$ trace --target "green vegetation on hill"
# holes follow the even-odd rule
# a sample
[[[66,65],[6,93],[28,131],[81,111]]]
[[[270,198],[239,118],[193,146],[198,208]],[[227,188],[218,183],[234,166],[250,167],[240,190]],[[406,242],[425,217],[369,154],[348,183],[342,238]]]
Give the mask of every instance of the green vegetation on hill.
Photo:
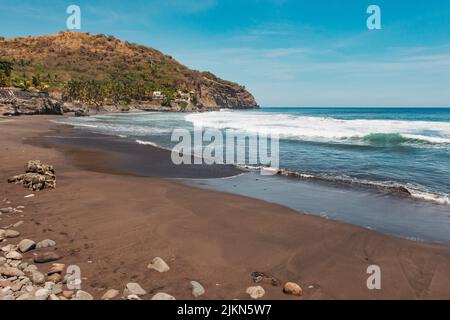
[[[154,49],[131,43],[122,41],[110,36],[70,32],[65,32],[56,35],[0,40],[0,86],[11,85],[29,90],[36,89],[44,89],[62,94],[65,100],[76,100],[91,104],[127,104],[133,101],[151,101],[154,91],[160,91],[167,97],[163,102],[170,105],[171,100],[176,97],[178,91],[195,93],[193,99],[194,103],[205,101],[227,101],[226,95],[231,94],[234,103],[240,103],[240,96],[244,97],[242,105],[256,105],[252,96],[241,86],[218,78],[211,73],[194,71],[177,62],[170,56],[165,55]],[[207,91],[210,87],[217,88],[210,95]],[[220,92],[220,99],[215,97]]]

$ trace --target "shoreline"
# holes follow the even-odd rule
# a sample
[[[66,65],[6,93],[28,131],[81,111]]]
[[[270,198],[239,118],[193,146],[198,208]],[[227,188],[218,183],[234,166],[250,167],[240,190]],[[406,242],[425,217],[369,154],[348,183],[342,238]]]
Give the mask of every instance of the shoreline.
[[[146,178],[120,174],[110,169],[117,163],[106,164],[111,160],[106,152],[94,152],[49,148],[23,143],[23,138],[45,135],[56,126],[48,121],[51,117],[34,116],[14,119],[6,122],[0,120],[0,128],[5,134],[0,137],[3,152],[0,156],[1,168],[0,185],[1,199],[7,198],[16,205],[25,205],[24,224],[21,228],[21,238],[38,240],[54,238],[63,263],[79,265],[85,278],[82,288],[99,299],[107,289],[122,291],[127,282],[137,282],[149,292],[163,291],[173,295],[178,299],[193,299],[189,289],[189,281],[194,280],[203,284],[206,290],[205,299],[248,299],[245,288],[255,285],[250,276],[252,272],[267,272],[284,282],[291,281],[299,283],[304,291],[303,299],[450,299],[450,246],[414,242],[383,235],[358,227],[302,214],[278,205],[239,196],[187,187],[175,182],[153,177]],[[30,192],[19,185],[9,185],[5,182],[8,177],[21,172],[26,161],[36,159],[55,165],[58,188],[37,193],[35,198],[28,199],[22,198]],[[379,264],[383,273],[383,290],[369,291],[366,286],[366,268],[373,264]],[[147,269],[146,265],[156,256],[164,258],[172,268],[167,274],[158,274]],[[263,285],[267,299],[299,299],[282,293],[282,288]],[[2,215],[0,227],[16,222],[19,217]],[[87,167],[76,165],[70,157],[75,154]],[[95,172],[87,168],[94,165],[106,168],[105,172]],[[25,254],[25,260],[30,259],[33,254]],[[152,298],[149,293],[144,299]]]

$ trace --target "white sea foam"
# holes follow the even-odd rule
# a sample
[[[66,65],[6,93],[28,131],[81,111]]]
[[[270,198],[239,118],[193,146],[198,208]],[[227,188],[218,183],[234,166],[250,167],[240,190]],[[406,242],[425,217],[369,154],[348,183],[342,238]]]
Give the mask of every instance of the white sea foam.
[[[159,147],[159,145],[153,142],[149,141],[136,140],[136,144],[137,143],[141,145],[144,145],[156,147]]]
[[[334,141],[363,140],[367,137],[367,142],[371,142],[371,138],[378,142],[385,141],[389,142],[394,141],[398,143],[418,141],[433,144],[450,144],[450,122],[388,120],[368,120],[364,119],[346,120],[330,118],[302,116],[256,112],[251,113],[247,112],[222,111],[217,112],[192,114],[186,115],[185,120],[199,126],[222,129],[228,128],[242,130],[253,133],[268,132],[278,135],[282,138],[287,139],[313,141]],[[374,137],[370,135],[379,135]],[[397,137],[389,135],[397,135]]]

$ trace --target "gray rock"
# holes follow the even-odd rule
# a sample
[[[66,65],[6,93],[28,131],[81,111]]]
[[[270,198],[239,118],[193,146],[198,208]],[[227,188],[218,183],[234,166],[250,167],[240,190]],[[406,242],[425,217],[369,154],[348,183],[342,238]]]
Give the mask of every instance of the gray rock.
[[[20,252],[14,251],[10,251],[6,256],[7,259],[17,260],[21,260],[23,258],[22,254],[18,253]]]
[[[13,213],[14,212],[14,208],[10,207],[6,207],[8,208],[2,208],[0,209],[0,213],[5,214]]]
[[[249,287],[246,292],[252,299],[257,299],[262,298],[265,294],[265,289],[260,286],[255,286],[253,287]]]
[[[45,275],[42,273],[38,271],[34,271],[32,272],[31,273],[31,281],[35,284],[37,285],[45,283]]]
[[[6,276],[9,277],[18,277],[26,275],[20,270],[16,268],[10,267],[0,267],[0,275]]]
[[[158,293],[153,296],[151,300],[176,300],[175,297],[172,296],[166,293],[161,293],[163,292],[159,293]]]
[[[196,298],[197,298],[205,294],[205,290],[203,286],[198,282],[196,281],[191,281],[190,284],[192,291],[192,295]]]
[[[10,245],[7,245],[1,248],[2,251],[6,253],[8,253],[12,251],[16,250],[16,246],[12,244],[8,244]]]
[[[20,236],[20,232],[13,230],[6,230],[4,234],[4,237],[7,238],[16,238]]]
[[[46,289],[38,289],[35,294],[36,301],[37,300],[47,300],[50,295],[50,291]]]
[[[101,299],[104,300],[111,300],[117,297],[120,293],[119,291],[114,289],[110,289],[103,295]]]
[[[7,259],[3,257],[0,257],[0,267],[4,265],[6,263]]]
[[[135,283],[128,283],[124,291],[123,296],[126,297],[130,295],[134,295],[141,296],[148,294],[147,293],[139,284]]]
[[[78,292],[77,290],[76,296],[75,296],[77,300],[93,300],[93,296],[90,294],[84,291],[80,290]]]
[[[25,253],[32,250],[36,247],[36,243],[34,241],[27,239],[23,239],[18,245],[19,250],[23,253]]]
[[[22,301],[23,300],[33,300],[33,296],[29,293],[27,292],[25,293],[24,293],[17,298],[16,300]]]
[[[149,269],[155,270],[161,273],[167,272],[171,269],[170,268],[168,265],[162,258],[158,257],[154,259],[153,260],[148,266],[148,270]]]
[[[39,249],[52,247],[56,246],[56,242],[52,240],[48,239],[41,241],[37,243],[36,248]]]
[[[135,295],[130,295],[126,297],[128,301],[129,300],[136,300],[134,301],[142,300],[139,296]]]
[[[28,273],[38,270],[38,269],[35,265],[31,264],[27,266],[23,271]]]
[[[58,260],[61,258],[56,252],[44,252],[42,253],[38,253],[34,258],[34,262],[37,263],[46,263]]]
[[[24,221],[19,221],[14,224],[13,225],[14,228],[17,228],[24,224]]]

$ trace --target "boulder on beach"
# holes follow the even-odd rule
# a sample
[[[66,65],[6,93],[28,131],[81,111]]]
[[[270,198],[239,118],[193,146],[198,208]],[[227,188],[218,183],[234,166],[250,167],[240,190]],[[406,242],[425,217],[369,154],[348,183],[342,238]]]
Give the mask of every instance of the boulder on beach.
[[[60,257],[57,253],[53,252],[43,252],[45,253],[40,253],[35,256],[34,258],[34,262],[37,263],[45,263],[55,261],[60,259]]]
[[[159,272],[162,273],[168,272],[170,269],[170,267],[168,265],[162,258],[158,257],[154,259],[153,260],[148,266],[148,269],[151,269]]]
[[[24,187],[34,191],[46,189],[54,189],[56,186],[56,179],[55,172],[52,165],[44,164],[37,160],[34,161],[29,161],[25,167],[25,174],[21,174],[8,179],[8,183],[22,183]]]

